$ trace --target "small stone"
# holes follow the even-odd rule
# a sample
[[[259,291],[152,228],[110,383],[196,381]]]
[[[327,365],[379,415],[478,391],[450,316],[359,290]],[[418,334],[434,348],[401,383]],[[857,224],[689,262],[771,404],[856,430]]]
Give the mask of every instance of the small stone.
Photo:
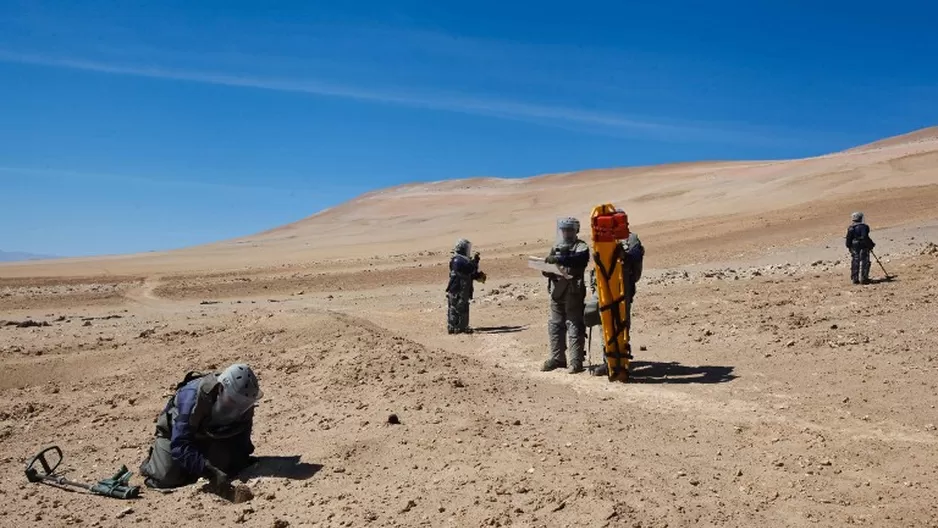
[[[290,526],[289,522],[285,520],[284,520],[279,519],[275,520],[273,524],[273,528],[286,528]]]
[[[743,475],[743,474],[742,470],[737,470],[736,475],[736,477],[742,477]]]
[[[415,507],[417,506],[416,502],[413,500],[409,500],[406,505],[402,508],[401,513],[406,513],[410,511]]]
[[[775,467],[782,467],[784,466],[784,462],[780,461],[776,461],[774,464]]]
[[[820,463],[823,466],[830,466],[832,465],[832,461],[828,459],[826,459]]]
[[[639,347],[640,351],[646,351],[648,350],[647,346],[643,345]]]
[[[519,420],[515,420],[513,423],[514,426],[519,426],[521,425],[521,421]]]
[[[387,423],[391,425],[400,425],[401,423],[397,415],[395,414],[390,414],[387,419]]]
[[[925,426],[925,430],[928,431],[936,431],[936,426],[933,424],[928,424]]]
[[[128,507],[124,509],[117,515],[118,520],[119,519],[123,518],[133,513],[134,512],[133,508],[129,507]]]
[[[338,473],[341,474],[346,472],[345,468],[339,467],[337,467],[333,469],[334,473]]]
[[[692,479],[688,482],[693,486],[698,486],[700,483],[701,482],[697,479]]]
[[[535,473],[535,469],[532,467],[533,468],[529,468],[527,471],[528,474],[533,474]]]

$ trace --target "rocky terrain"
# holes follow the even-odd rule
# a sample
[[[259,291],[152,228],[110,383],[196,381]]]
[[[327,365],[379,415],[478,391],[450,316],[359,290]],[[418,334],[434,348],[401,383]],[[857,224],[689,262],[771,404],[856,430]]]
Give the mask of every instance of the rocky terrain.
[[[938,339],[934,329],[938,314],[938,220],[930,187],[904,196],[904,208],[868,209],[883,270],[873,261],[873,285],[852,286],[841,236],[851,210],[871,203],[850,194],[819,203],[809,187],[794,217],[788,203],[754,212],[731,208],[692,221],[629,214],[649,253],[633,313],[634,371],[630,384],[610,384],[603,378],[537,370],[546,355],[547,294],[543,278],[525,265],[526,255],[547,253],[551,223],[524,239],[512,228],[498,241],[496,215],[486,232],[483,217],[476,220],[487,283],[478,286],[472,308],[473,335],[446,335],[445,322],[446,247],[429,243],[407,250],[378,245],[378,230],[367,248],[351,245],[346,255],[302,258],[271,243],[266,264],[214,247],[166,255],[0,266],[0,525],[5,526],[353,526],[626,526],[938,526]],[[85,481],[106,478],[124,464],[136,472],[152,439],[155,418],[176,384],[188,370],[219,369],[234,361],[248,361],[258,372],[266,396],[258,407],[254,438],[260,462],[241,476],[254,498],[236,504],[203,490],[203,482],[165,494],[145,489],[140,500],[120,501],[26,482],[24,463],[44,446],[59,445],[66,454],[62,469],[68,478]],[[871,185],[915,170],[931,179],[937,169],[905,161],[875,169]],[[884,157],[889,149],[927,149],[929,138],[851,153]],[[647,212],[657,199],[670,209],[672,196],[643,198]],[[599,362],[599,338],[593,335],[590,358]]]

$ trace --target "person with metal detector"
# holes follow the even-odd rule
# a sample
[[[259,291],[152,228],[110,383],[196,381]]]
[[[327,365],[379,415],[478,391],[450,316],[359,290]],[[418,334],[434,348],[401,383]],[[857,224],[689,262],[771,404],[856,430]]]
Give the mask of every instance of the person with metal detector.
[[[175,394],[171,397],[157,419],[155,439],[147,457],[139,468],[147,487],[161,489],[179,487],[196,482],[200,476],[207,478],[218,491],[230,487],[230,478],[252,464],[254,448],[251,438],[254,416],[254,408],[263,395],[256,377],[249,365],[238,363],[230,366],[220,373],[202,374],[190,371],[177,386]]]
[[[870,237],[870,228],[864,221],[864,214],[861,212],[854,212],[851,216],[852,224],[848,227],[845,239],[846,247],[851,255],[851,279],[853,284],[869,284],[870,258],[870,253],[876,245]]]

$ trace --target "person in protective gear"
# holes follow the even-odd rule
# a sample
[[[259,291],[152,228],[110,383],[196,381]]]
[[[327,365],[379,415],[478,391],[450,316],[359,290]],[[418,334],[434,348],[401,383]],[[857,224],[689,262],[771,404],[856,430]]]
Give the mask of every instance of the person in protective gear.
[[[588,245],[578,237],[580,223],[576,218],[568,217],[558,221],[557,226],[558,234],[557,241],[544,261],[556,265],[570,278],[551,273],[543,272],[548,279],[548,290],[550,297],[550,314],[548,324],[550,355],[541,368],[542,372],[568,367],[566,354],[569,344],[569,373],[578,373],[583,371],[585,335],[584,310],[586,292],[585,271],[590,259],[590,250]]]
[[[447,321],[448,334],[472,333],[469,323],[470,302],[474,293],[474,281],[486,282],[486,274],[479,270],[480,257],[479,253],[472,254],[472,243],[466,239],[459,239],[455,245],[449,267],[450,271],[448,284],[446,290],[448,302]]]
[[[175,488],[196,482],[199,477],[205,477],[218,489],[228,486],[231,478],[253,463],[254,446],[251,440],[255,406],[263,395],[256,377],[249,365],[238,363],[230,366],[220,373],[201,374],[190,372],[178,386],[175,394],[169,399],[157,419],[155,439],[147,457],[139,468],[146,485],[153,488]]]
[[[623,251],[622,255],[624,260],[622,267],[626,286],[627,308],[625,325],[631,340],[631,313],[636,291],[636,284],[641,278],[645,251],[637,234],[632,232],[626,240],[620,241]],[[603,361],[592,373],[596,376],[608,376],[608,365]],[[596,269],[591,269],[591,294],[597,296]],[[605,357],[605,346],[603,346],[603,354]],[[598,301],[594,304],[598,306]]]
[[[876,245],[870,237],[870,229],[868,225],[864,223],[864,214],[861,212],[854,212],[851,216],[852,224],[848,227],[845,239],[846,247],[851,255],[851,279],[854,284],[869,284],[870,258],[870,253]]]

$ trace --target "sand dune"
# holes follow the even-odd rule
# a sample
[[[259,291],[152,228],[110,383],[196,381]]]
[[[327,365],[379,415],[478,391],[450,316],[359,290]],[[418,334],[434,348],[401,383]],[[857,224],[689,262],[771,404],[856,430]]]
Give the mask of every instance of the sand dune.
[[[593,205],[610,201],[626,209],[635,228],[697,222],[704,226],[722,218],[737,221],[741,215],[761,215],[803,206],[820,211],[826,202],[839,211],[861,205],[874,208],[873,213],[887,213],[872,196],[915,187],[911,202],[934,203],[938,193],[938,128],[931,128],[842,152],[806,159],[777,161],[685,163],[659,166],[584,171],[516,179],[483,178],[405,185],[373,192],[300,221],[246,237],[178,251],[0,266],[0,276],[118,275],[195,270],[230,270],[256,266],[295,264],[333,259],[447,249],[458,236],[468,236],[489,250],[552,237],[555,218],[572,214],[585,221]],[[817,224],[817,233],[829,232],[834,225]],[[921,219],[920,212],[912,218],[892,219],[891,223]]]

